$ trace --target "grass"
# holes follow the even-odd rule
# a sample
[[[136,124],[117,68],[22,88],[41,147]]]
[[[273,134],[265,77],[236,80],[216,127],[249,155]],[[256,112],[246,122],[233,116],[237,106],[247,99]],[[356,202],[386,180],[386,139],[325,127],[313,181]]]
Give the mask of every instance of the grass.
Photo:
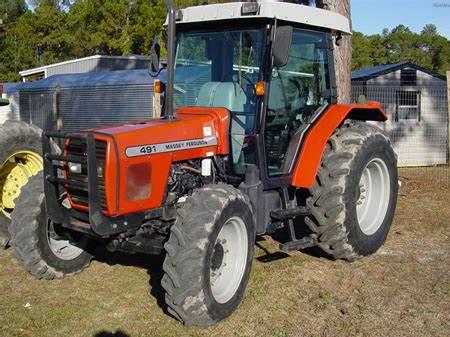
[[[265,263],[256,258],[266,254],[263,249],[257,248],[251,278],[244,301],[236,312],[227,320],[209,328],[185,327],[165,314],[161,306],[162,296],[159,280],[161,276],[160,261],[144,256],[129,257],[117,254],[102,262],[95,261],[84,273],[59,281],[38,281],[24,271],[14,258],[11,249],[0,253],[0,336],[96,336],[100,337],[169,336],[266,336],[281,337],[366,336],[370,337],[391,336],[449,336],[450,327],[450,220],[449,189],[421,178],[427,175],[425,168],[423,173],[403,178],[395,221],[386,245],[375,255],[352,264],[339,261],[335,262],[298,252],[292,253],[289,257]],[[273,253],[277,252],[277,244],[268,236],[258,243],[263,248]]]

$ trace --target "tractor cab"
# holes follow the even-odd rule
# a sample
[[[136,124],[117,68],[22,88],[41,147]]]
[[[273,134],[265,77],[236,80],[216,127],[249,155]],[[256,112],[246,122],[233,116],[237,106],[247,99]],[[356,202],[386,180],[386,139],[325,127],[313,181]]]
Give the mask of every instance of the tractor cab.
[[[328,106],[336,102],[333,60],[333,37],[351,33],[348,20],[340,15],[316,8],[289,3],[262,1],[261,2],[233,3],[195,7],[180,10],[175,13],[176,29],[174,60],[168,63],[174,65],[173,96],[173,112],[185,106],[202,107],[223,107],[230,111],[231,117],[230,142],[231,146],[232,174],[243,177],[249,164],[258,165],[266,180],[276,180],[292,174],[294,162],[302,132],[306,131],[309,122]]]

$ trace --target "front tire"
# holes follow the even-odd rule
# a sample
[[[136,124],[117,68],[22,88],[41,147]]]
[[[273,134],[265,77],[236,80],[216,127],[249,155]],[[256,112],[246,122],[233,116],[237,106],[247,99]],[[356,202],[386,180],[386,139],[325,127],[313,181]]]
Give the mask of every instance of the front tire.
[[[166,292],[166,302],[168,306],[168,310],[173,316],[187,325],[196,325],[205,326],[213,324],[229,316],[238,306],[242,299],[249,277],[254,252],[255,232],[255,222],[250,202],[244,194],[231,186],[223,184],[207,186],[194,192],[179,209],[178,217],[171,229],[171,235],[165,247],[167,253],[163,267],[165,274],[162,280],[162,285]]]
[[[17,258],[26,270],[39,279],[61,279],[67,276],[80,272],[88,266],[93,256],[85,250],[89,243],[86,238],[79,241],[76,246],[57,234],[54,226],[47,217],[45,204],[43,178],[42,172],[31,178],[28,183],[22,190],[20,195],[16,200],[16,207],[12,214],[12,221],[9,227],[9,232],[11,236],[11,245]]]
[[[392,223],[396,207],[398,190],[397,159],[389,140],[379,128],[363,122],[349,122],[340,127],[330,139],[323,157],[315,185],[310,191],[310,196],[307,200],[307,206],[312,210],[312,215],[305,218],[306,223],[313,233],[313,237],[318,240],[320,248],[327,254],[335,259],[344,259],[350,261],[375,253],[385,241]]]

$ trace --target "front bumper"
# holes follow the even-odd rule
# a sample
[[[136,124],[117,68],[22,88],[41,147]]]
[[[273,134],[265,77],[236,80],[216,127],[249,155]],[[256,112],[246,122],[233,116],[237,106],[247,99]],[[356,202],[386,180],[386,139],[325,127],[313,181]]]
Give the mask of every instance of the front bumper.
[[[148,212],[116,217],[106,216],[101,207],[99,188],[99,180],[97,170],[96,145],[93,133],[79,134],[70,134],[59,132],[45,132],[43,138],[44,168],[44,184],[45,198],[48,216],[55,223],[60,224],[64,227],[100,237],[109,237],[137,229],[147,220],[162,216],[163,211],[159,209]],[[82,188],[88,190],[88,212],[82,212],[63,205],[64,195],[69,187],[76,188]],[[61,155],[54,153],[52,143],[59,139],[67,143],[71,140],[81,140],[87,143],[87,152],[81,156]],[[70,179],[64,179],[62,174],[68,163],[87,164],[87,182]]]

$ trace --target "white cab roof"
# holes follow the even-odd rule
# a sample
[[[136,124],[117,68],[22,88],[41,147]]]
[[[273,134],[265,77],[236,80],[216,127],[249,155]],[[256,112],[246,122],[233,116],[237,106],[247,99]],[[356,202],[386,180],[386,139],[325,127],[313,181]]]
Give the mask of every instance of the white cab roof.
[[[243,2],[238,2],[217,4],[198,6],[182,9],[183,17],[178,23],[185,23],[208,22],[224,20],[243,19],[262,19],[260,18],[276,19],[328,29],[346,34],[351,34],[350,23],[347,18],[339,14],[330,11],[302,5],[284,2],[272,1],[259,1],[259,11],[254,15],[242,15],[242,10]]]

